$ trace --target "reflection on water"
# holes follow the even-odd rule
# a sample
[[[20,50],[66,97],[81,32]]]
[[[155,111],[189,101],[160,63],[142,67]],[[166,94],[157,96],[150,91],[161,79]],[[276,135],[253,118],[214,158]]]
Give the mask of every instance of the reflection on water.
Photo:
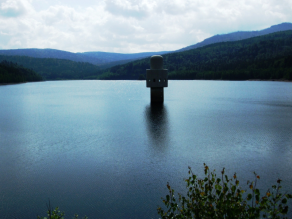
[[[153,144],[157,146],[165,146],[168,140],[168,115],[166,106],[162,103],[163,104],[159,104],[155,103],[157,104],[151,104],[145,107],[145,113],[147,128],[148,136],[150,136],[150,138]]]

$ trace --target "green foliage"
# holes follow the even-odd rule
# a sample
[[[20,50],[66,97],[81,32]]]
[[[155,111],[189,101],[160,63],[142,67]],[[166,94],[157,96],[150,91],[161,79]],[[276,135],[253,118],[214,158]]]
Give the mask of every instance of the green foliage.
[[[65,216],[64,212],[60,212],[59,208],[57,206],[54,210],[48,209],[47,213],[47,217],[41,217],[39,216],[36,218],[41,219],[64,219],[64,214]]]
[[[37,219],[64,219],[65,213],[60,211],[58,207],[57,206],[54,210],[51,206],[50,201],[49,199],[49,204],[47,204],[47,217],[43,217],[37,216]],[[73,218],[74,219],[78,219],[78,215],[76,213]],[[89,218],[85,216],[85,217],[81,218],[83,219],[87,219]]]
[[[260,79],[264,80],[281,79],[292,80],[292,31],[284,31],[258,37],[232,42],[224,42],[212,44],[202,47],[182,52],[174,52],[163,55],[164,59],[164,68],[168,69],[169,79],[195,79],[216,80],[220,79],[225,80],[237,80]],[[150,60],[148,58],[113,67],[102,71],[108,75],[108,80],[112,77],[122,79],[138,79],[141,74],[145,75],[150,66]]]
[[[251,182],[247,182],[249,189],[249,191],[241,189],[236,173],[231,177],[225,176],[225,168],[221,172],[221,177],[217,177],[215,171],[210,171],[208,166],[204,163],[204,168],[205,178],[199,179],[192,171],[189,166],[189,178],[185,180],[187,184],[187,195],[178,194],[178,198],[174,196],[174,191],[167,182],[167,186],[169,193],[164,200],[162,199],[166,209],[158,207],[157,211],[161,218],[202,218],[206,219],[211,218],[265,218],[288,218],[286,216],[288,212],[288,199],[292,198],[292,194],[281,193],[280,191],[282,187],[280,178],[277,181],[277,185],[273,185],[272,188],[267,191],[265,195],[261,197],[260,191],[257,187],[257,181],[261,178],[254,172],[255,180]]]
[[[16,63],[9,62],[5,60],[3,60],[0,64],[0,83],[16,83],[27,82],[38,81],[42,81],[42,77],[32,70],[31,69],[23,68],[25,67],[19,65]]]

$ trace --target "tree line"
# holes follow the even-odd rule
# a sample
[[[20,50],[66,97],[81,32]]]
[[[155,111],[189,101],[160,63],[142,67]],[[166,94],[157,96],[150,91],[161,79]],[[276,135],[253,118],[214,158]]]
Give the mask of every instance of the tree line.
[[[202,79],[209,80],[247,80],[251,79],[274,80],[292,80],[292,31],[283,31],[270,34],[238,41],[215,43],[202,47],[182,52],[174,52],[163,55],[164,61],[164,68],[168,70],[169,79],[184,80]],[[106,69],[102,69],[98,66],[89,63],[79,62],[75,62],[70,60],[50,58],[35,58],[24,56],[8,56],[0,55],[0,62],[4,60],[10,62],[17,63],[25,68],[31,69],[39,74],[45,80],[79,80],[90,79],[113,80],[144,80],[146,75],[146,69],[150,69],[150,57],[131,62],[126,64],[118,65]],[[18,78],[13,80],[18,81],[22,79]]]
[[[99,73],[100,68],[97,66],[89,63],[81,62],[75,62],[70,60],[50,58],[36,58],[24,56],[8,56],[0,55],[0,61],[5,60],[16,63],[25,67],[26,68],[32,69],[36,72],[41,75],[44,80],[71,80],[96,79]]]
[[[279,79],[292,80],[292,31],[284,31],[239,41],[218,43],[199,48],[177,53],[171,53],[163,55],[164,61],[164,68],[168,69],[169,79],[196,79],[219,80],[232,80],[265,79]],[[149,58],[140,60],[123,65],[115,66],[109,69],[104,70],[98,77],[100,79],[145,79],[146,69],[150,69],[150,56]]]
[[[4,60],[0,63],[0,84],[3,83],[15,83],[28,82],[41,81],[43,80],[41,76],[31,69],[29,69],[15,63]]]

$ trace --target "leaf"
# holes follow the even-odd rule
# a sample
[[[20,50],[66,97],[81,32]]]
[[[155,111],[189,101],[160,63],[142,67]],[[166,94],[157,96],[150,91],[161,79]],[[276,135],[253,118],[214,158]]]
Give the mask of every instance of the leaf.
[[[221,170],[222,176],[225,172],[225,168],[223,168],[222,172]]]
[[[207,174],[209,167],[207,166],[205,166],[205,171],[204,169],[205,173],[206,174]]]
[[[282,201],[283,204],[286,204],[287,203],[287,199],[285,197]]]
[[[166,195],[166,199],[168,203],[169,202],[170,196],[168,195]]]
[[[288,210],[288,206],[284,206],[286,207],[282,209],[281,213],[283,214],[287,214]]]

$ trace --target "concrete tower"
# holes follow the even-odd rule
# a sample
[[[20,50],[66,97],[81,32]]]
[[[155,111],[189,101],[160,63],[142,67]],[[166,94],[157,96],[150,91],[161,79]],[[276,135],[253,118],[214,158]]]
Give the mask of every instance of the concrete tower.
[[[146,87],[150,87],[151,88],[150,92],[151,100],[152,104],[154,102],[162,103],[164,100],[164,87],[168,87],[168,74],[167,69],[163,69],[163,57],[159,55],[155,55],[150,58],[150,68],[152,69],[147,69],[146,72]]]

